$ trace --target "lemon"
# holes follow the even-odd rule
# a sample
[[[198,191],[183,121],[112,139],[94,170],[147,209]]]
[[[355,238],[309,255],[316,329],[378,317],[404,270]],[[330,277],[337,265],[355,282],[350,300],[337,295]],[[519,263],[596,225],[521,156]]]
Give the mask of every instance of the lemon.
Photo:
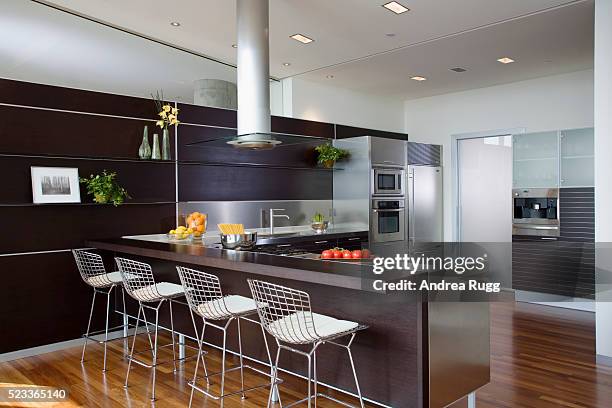
[[[174,230],[170,230],[169,234],[174,234],[177,232]]]

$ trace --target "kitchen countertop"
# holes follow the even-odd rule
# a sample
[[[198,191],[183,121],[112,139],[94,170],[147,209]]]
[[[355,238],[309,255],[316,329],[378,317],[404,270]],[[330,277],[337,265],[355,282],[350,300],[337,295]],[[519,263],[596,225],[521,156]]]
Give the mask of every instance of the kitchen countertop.
[[[367,238],[368,231],[357,229],[353,227],[347,226],[330,227],[325,233],[318,234],[308,226],[299,226],[297,227],[280,227],[275,229],[275,234],[270,235],[268,228],[260,228],[246,229],[246,231],[254,231],[258,233],[258,245],[264,245],[280,243],[294,243],[303,242],[305,238],[315,238],[322,241],[329,239],[349,238],[362,236]],[[203,245],[199,241],[192,242],[188,240],[180,241],[169,240],[166,234],[153,234],[151,235],[123,236],[122,238],[146,241],[172,243],[182,245]],[[211,231],[204,234],[203,241],[204,245],[211,245],[216,243],[220,243],[219,231]]]
[[[154,258],[181,263],[221,269],[225,269],[280,278],[358,290],[372,290],[372,281],[376,278],[371,272],[371,266],[367,264],[306,259],[253,252],[227,250],[208,247],[209,243],[195,242],[189,242],[177,243],[171,242],[162,234],[88,241],[86,245],[99,249],[125,254]],[[363,235],[366,231],[346,231],[334,230],[326,234],[316,235],[322,237],[331,238],[349,237]],[[288,237],[284,236],[282,242],[294,241],[298,242],[305,237],[311,237],[315,234],[306,234]]]

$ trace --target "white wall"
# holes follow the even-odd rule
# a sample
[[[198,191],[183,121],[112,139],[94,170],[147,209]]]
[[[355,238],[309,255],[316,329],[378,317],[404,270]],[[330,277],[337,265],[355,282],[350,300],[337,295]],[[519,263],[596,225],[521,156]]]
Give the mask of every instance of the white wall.
[[[283,90],[285,101],[284,106],[285,110],[285,116],[316,121],[328,122],[380,130],[399,132],[404,132],[404,112],[403,103],[401,99],[370,95],[339,87],[317,83],[298,78],[289,78],[282,81],[284,85]]]
[[[405,111],[405,125],[411,141],[440,144],[444,145],[444,194],[445,240],[453,240],[453,222],[452,213],[454,205],[452,199],[451,135],[455,134],[513,128],[525,128],[527,132],[570,128],[593,127],[593,69],[572,73],[547,77],[461,92],[406,101],[404,105]]]
[[[612,69],[612,26],[610,22],[612,18],[612,0],[596,0],[595,7],[595,143],[595,224],[596,259],[596,350],[598,355],[607,357],[607,364],[612,356],[612,284],[612,216],[610,209],[610,203],[612,199],[612,162],[609,155],[612,150],[612,80],[610,76]]]

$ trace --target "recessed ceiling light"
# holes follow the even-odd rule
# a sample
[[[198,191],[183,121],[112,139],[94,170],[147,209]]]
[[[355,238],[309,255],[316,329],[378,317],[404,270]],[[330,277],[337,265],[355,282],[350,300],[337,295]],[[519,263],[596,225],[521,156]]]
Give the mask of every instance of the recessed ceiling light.
[[[174,27],[179,27],[181,24],[178,22],[174,21],[169,24]]]
[[[411,79],[417,81],[426,81],[427,79],[427,78],[420,76],[414,76],[409,79]]]
[[[287,67],[291,66],[291,63],[287,62],[286,62],[282,64],[284,65],[283,66]]]
[[[233,49],[234,48],[237,48],[239,46],[236,44],[232,44]]]
[[[326,78],[329,79],[334,79],[334,75],[327,75]]]
[[[314,41],[314,40],[301,34],[295,34],[290,37],[291,38],[304,44],[308,44]]]
[[[497,59],[498,62],[505,64],[509,64],[514,62],[516,61],[508,57],[505,57]]]
[[[385,34],[386,36],[391,38],[396,36],[396,34],[394,33],[387,33]]]
[[[455,67],[453,68],[448,69],[452,71],[454,72],[461,73],[468,71],[467,70],[467,69],[460,67]]]
[[[401,4],[395,1],[391,1],[391,2],[384,4],[383,7],[397,14],[401,14],[405,12],[409,11],[409,9]]]

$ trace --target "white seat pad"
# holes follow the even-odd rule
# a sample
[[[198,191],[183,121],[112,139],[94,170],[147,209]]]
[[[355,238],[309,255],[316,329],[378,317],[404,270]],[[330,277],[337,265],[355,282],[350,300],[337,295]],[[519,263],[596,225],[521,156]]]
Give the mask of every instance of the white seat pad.
[[[200,304],[197,308],[197,313],[206,318],[215,319],[221,319],[225,317],[229,317],[232,315],[242,315],[256,312],[257,307],[255,301],[250,298],[238,295],[231,295],[229,296]]]
[[[87,278],[87,283],[95,287],[104,287],[109,286],[113,284],[117,284],[122,283],[121,273],[117,272],[110,272],[112,273],[102,274],[98,275]]]
[[[184,294],[184,290],[182,286],[177,284],[166,282],[161,282],[154,285],[147,286],[136,290],[132,293],[133,297],[139,300],[144,301],[153,301],[170,298],[173,298]]]
[[[349,332],[357,328],[359,324],[351,321],[341,320],[328,316],[315,313],[312,313],[312,320],[307,312],[299,312],[284,317],[270,324],[269,329],[276,337],[283,341],[291,343],[296,343],[311,342],[322,339],[330,338],[342,333]]]

